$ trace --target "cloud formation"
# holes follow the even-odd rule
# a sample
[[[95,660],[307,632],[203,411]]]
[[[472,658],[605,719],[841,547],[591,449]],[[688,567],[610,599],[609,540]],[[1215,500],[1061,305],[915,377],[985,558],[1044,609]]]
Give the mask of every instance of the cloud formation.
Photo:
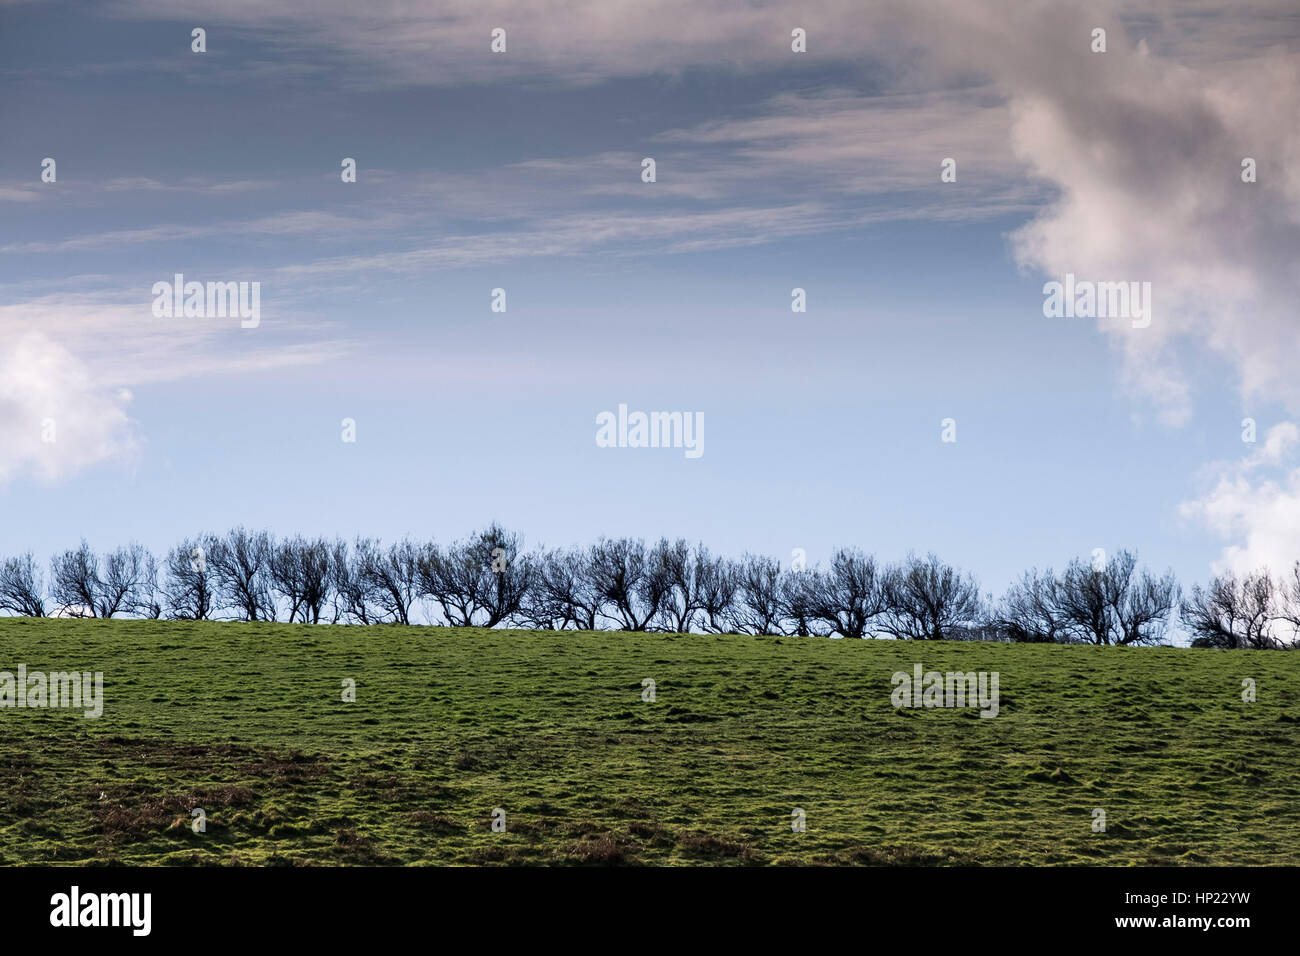
[[[1286,421],[1271,428],[1260,446],[1236,463],[1221,463],[1209,469],[1214,480],[1213,487],[1200,498],[1184,502],[1179,508],[1182,516],[1206,527],[1222,538],[1231,540],[1214,566],[1214,571],[1229,571],[1242,575],[1266,567],[1276,572],[1286,572],[1300,557],[1296,543],[1300,538],[1300,467],[1295,460],[1300,440],[1300,427]]]
[[[829,0],[808,10],[716,0],[471,0],[367,6],[344,0],[167,0],[118,0],[116,15],[206,25],[212,50],[249,43],[258,62],[274,52],[287,66],[333,64],[322,83],[407,88],[529,83],[588,84],[630,77],[709,71],[782,76],[790,92],[728,103],[723,116],[656,134],[643,145],[660,159],[660,181],[647,191],[632,174],[640,155],[611,151],[452,170],[367,170],[369,211],[288,210],[215,223],[155,224],[28,241],[10,249],[34,255],[252,235],[269,273],[288,283],[312,284],[333,274],[382,275],[592,253],[693,252],[826,234],[904,217],[948,221],[1017,214],[1026,220],[1009,238],[1016,261],[1037,278],[1151,282],[1154,314],[1149,328],[1103,322],[1139,410],[1172,426],[1189,421],[1205,368],[1229,368],[1246,414],[1270,404],[1300,416],[1300,380],[1292,372],[1300,335],[1292,305],[1300,294],[1300,67],[1300,16],[1292,0],[1257,0],[1224,8],[1199,0],[1160,3],[894,0],[865,6],[853,0]],[[1243,554],[1266,555],[1265,527],[1284,520],[1290,480],[1265,481],[1261,464],[1234,475],[1192,515],[1244,537]],[[216,367],[171,338],[148,344],[151,356],[180,355],[179,368]],[[140,193],[181,187],[125,176],[113,188]],[[958,161],[957,189],[938,184],[938,161],[949,155]],[[1047,320],[1032,299],[1023,309],[1027,337],[1043,329]],[[498,25],[508,31],[508,53],[491,54],[488,34]],[[363,241],[343,252],[318,243],[342,233]],[[790,30],[807,29],[808,54],[790,52]],[[33,191],[16,185],[0,198],[25,203]],[[1107,30],[1107,52],[1092,52],[1092,32]],[[1241,181],[1245,158],[1255,160],[1257,182]],[[275,242],[299,242],[285,257],[273,259]]]
[[[1040,207],[1011,240],[1020,265],[1050,280],[1068,272],[1096,281],[1150,281],[1156,320],[1144,330],[1110,324],[1127,384],[1161,422],[1185,423],[1196,391],[1178,353],[1187,344],[1232,363],[1244,402],[1275,401],[1300,414],[1300,382],[1289,370],[1300,339],[1290,308],[1300,289],[1300,125],[1287,120],[1300,114],[1300,15],[1287,0],[1257,0],[1224,10],[1199,0],[1140,3],[895,0],[865,8],[851,0],[831,0],[806,11],[712,0],[543,0],[525,5],[497,0],[359,7],[347,0],[270,0],[266,3],[123,0],[113,8],[122,17],[199,18],[272,47],[340,58],[367,81],[409,86],[516,82],[525,75],[568,84],[687,70],[786,71],[796,83],[802,69],[870,66],[892,97],[825,90],[776,97],[756,113],[659,135],[663,148],[689,150],[663,179],[660,197],[747,207],[738,222],[789,203],[773,195],[798,180],[808,201],[827,206],[826,197],[894,193],[918,218],[966,217],[983,202],[989,215]],[[951,155],[978,190],[947,210],[951,195],[921,189],[940,158]],[[530,175],[574,168],[569,158],[527,164]],[[499,25],[509,32],[507,53],[491,54],[488,34]],[[808,54],[790,52],[792,28],[808,31]],[[680,248],[697,248],[697,216],[691,215]],[[1257,182],[1242,183],[1240,164],[1249,157],[1257,164]],[[662,214],[647,216],[646,236],[661,239]],[[1107,52],[1092,52],[1092,30],[1107,30]],[[405,255],[425,261],[444,255],[424,246]],[[615,241],[635,231],[630,224],[602,233]],[[843,217],[850,224],[881,220],[878,213]],[[754,239],[705,239],[705,248]],[[562,237],[542,247],[566,250],[573,244]],[[1034,303],[1026,303],[1026,323],[1037,321]],[[832,230],[844,224],[826,215],[820,221]],[[601,157],[585,164],[599,174]]]
[[[57,342],[41,332],[29,331],[15,337],[0,337],[0,485],[27,471],[46,481],[60,480],[87,466],[131,456],[139,448],[136,430],[126,411],[131,399],[129,391],[100,386],[82,361]]]
[[[143,285],[137,302],[128,301],[121,292],[58,293],[0,307],[0,483],[26,473],[50,481],[61,480],[86,467],[113,460],[129,459],[141,446],[140,426],[129,418],[130,388],[209,376],[260,372],[325,363],[343,355],[349,344],[328,337],[320,329],[295,325],[297,336],[288,342],[278,335],[274,323],[291,324],[290,319],[270,320],[264,333],[240,329],[237,320],[201,319],[156,319],[151,315],[148,289]]]

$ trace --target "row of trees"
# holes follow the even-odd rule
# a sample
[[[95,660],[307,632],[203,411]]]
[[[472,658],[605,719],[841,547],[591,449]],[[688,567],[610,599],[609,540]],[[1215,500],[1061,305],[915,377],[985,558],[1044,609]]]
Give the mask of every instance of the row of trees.
[[[1222,574],[1184,600],[1172,572],[1157,576],[1124,550],[1103,561],[1073,561],[1061,572],[1030,570],[997,601],[981,594],[974,578],[930,555],[884,566],[860,550],[840,549],[825,568],[793,568],[765,556],[724,559],[683,540],[602,539],[588,548],[524,551],[521,536],[495,525],[454,544],[286,538],[241,528],[180,542],[161,562],[136,543],[99,555],[86,544],[54,556],[46,573],[30,553],[0,563],[0,611],[26,616],[129,617],[406,625],[423,621],[458,626],[732,633],[763,635],[870,637],[1139,645],[1163,644],[1178,612],[1194,646],[1267,649],[1295,647],[1300,629],[1300,562],[1284,581],[1263,572],[1242,578]]]

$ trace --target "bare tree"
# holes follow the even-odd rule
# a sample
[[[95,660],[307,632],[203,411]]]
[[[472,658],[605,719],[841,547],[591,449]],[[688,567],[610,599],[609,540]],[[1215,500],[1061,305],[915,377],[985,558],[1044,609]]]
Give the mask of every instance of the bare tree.
[[[60,614],[67,616],[111,618],[121,614],[138,614],[154,617],[161,615],[161,605],[157,599],[157,573],[156,562],[150,553],[140,545],[133,543],[110,552],[101,561],[83,539],[79,548],[55,556],[52,560],[52,596]]]
[[[1272,578],[1265,572],[1247,575],[1243,580],[1230,573],[1216,576],[1204,590],[1198,585],[1194,586],[1188,599],[1183,602],[1180,611],[1183,623],[1193,636],[1192,647],[1269,649],[1278,645],[1270,635],[1270,626],[1276,614],[1276,595]]]
[[[289,622],[299,620],[303,622],[318,623],[322,609],[328,600],[331,586],[330,559],[330,545],[322,539],[307,541],[299,535],[271,548],[268,568],[272,589],[284,599],[289,608]]]
[[[524,552],[522,535],[507,531],[495,523],[477,535],[473,542],[473,562],[486,565],[490,573],[481,590],[482,627],[492,627],[515,620],[520,615],[536,574],[536,559]]]
[[[660,615],[665,629],[678,633],[690,633],[699,619],[713,621],[720,617],[728,590],[725,563],[713,557],[702,543],[692,549],[683,538],[671,543],[663,541],[654,549],[653,558],[667,579],[668,591],[661,606]]]
[[[1068,632],[1082,642],[1104,645],[1134,645],[1158,643],[1162,640],[1171,615],[1179,601],[1180,589],[1171,572],[1158,579],[1145,569],[1138,571],[1136,555],[1121,549],[1101,564],[1088,565],[1077,559],[1071,562],[1055,586],[1055,607]]]
[[[1279,588],[1277,618],[1289,626],[1291,633],[1288,640],[1275,636],[1275,646],[1279,649],[1300,649],[1300,560],[1293,565],[1290,577],[1284,580]]]
[[[134,543],[114,550],[105,557],[99,580],[97,612],[99,617],[110,618],[120,614],[136,614],[152,617],[159,617],[162,609],[156,598],[157,580],[156,562],[152,555],[140,545]]]
[[[98,558],[83,538],[79,548],[55,555],[51,560],[51,598],[59,615],[73,617],[94,617],[98,615],[98,599],[101,586],[98,569]]]
[[[973,578],[942,562],[932,553],[924,559],[910,557],[900,565],[889,569],[884,576],[883,591],[885,605],[882,630],[898,639],[943,640],[955,632],[965,632],[979,623],[982,609],[978,586]]]
[[[217,583],[224,608],[234,611],[239,619],[247,621],[275,621],[278,614],[272,593],[270,565],[274,544],[268,532],[250,532],[238,526],[222,538],[213,540],[206,559]]]
[[[528,594],[524,609],[525,618],[531,626],[561,630],[571,627],[581,630],[596,630],[605,603],[596,589],[587,568],[587,554],[577,548],[564,551],[550,551],[539,557],[532,587]]]
[[[721,633],[728,630],[728,622],[737,599],[738,581],[738,570],[735,563],[722,558],[709,560],[706,572],[702,570],[697,576],[696,587],[701,624],[706,632]]]
[[[782,622],[786,610],[783,597],[781,564],[778,560],[746,553],[741,559],[736,569],[736,600],[730,610],[728,620],[732,629],[738,633],[761,635],[782,634]]]
[[[883,577],[873,557],[854,550],[840,549],[834,555],[829,569],[823,574],[817,574],[813,581],[817,586],[815,598],[816,617],[827,624],[832,633],[838,633],[847,638],[864,638],[886,607]]]
[[[271,547],[268,565],[271,588],[283,598],[289,609],[289,622],[299,620],[303,622],[318,623],[322,609],[328,601],[331,587],[330,546],[322,538],[310,541],[298,536]]]
[[[43,617],[46,613],[41,572],[30,551],[21,556],[7,558],[0,567],[0,609],[22,616]]]
[[[181,620],[209,620],[217,609],[218,599],[215,580],[208,564],[207,555],[212,546],[211,535],[187,540],[170,550],[166,559],[166,573],[163,588],[163,602],[170,617]]]
[[[1055,580],[1052,592],[1055,608],[1071,642],[1088,643],[1103,645],[1112,643],[1112,618],[1109,610],[1117,587],[1117,572],[1131,568],[1114,568],[1109,575],[1100,567],[1089,567],[1077,559],[1070,563],[1063,574]]]
[[[620,630],[645,631],[660,613],[671,587],[666,565],[647,549],[643,541],[625,538],[617,539],[602,539],[590,549],[587,570],[595,590],[607,605],[601,613],[618,625]]]
[[[342,620],[364,625],[374,623],[378,620],[373,583],[362,570],[368,561],[373,561],[378,545],[373,539],[357,537],[354,550],[350,552],[347,542],[341,539],[336,540],[331,547],[330,558],[330,578],[333,595],[333,624]]]
[[[411,611],[420,593],[420,569],[425,556],[433,548],[425,549],[406,538],[383,549],[376,542],[358,541],[355,567],[378,619],[405,625],[411,624]]]
[[[782,571],[779,582],[779,607],[785,633],[795,637],[824,636],[818,625],[819,619],[820,596],[823,586],[822,574],[816,570]]]
[[[299,613],[303,608],[305,586],[302,563],[298,557],[304,545],[302,539],[298,537],[273,544],[269,549],[266,568],[270,590],[281,597],[288,608],[288,621],[292,623],[298,620]]]
[[[1118,645],[1142,645],[1163,643],[1170,619],[1180,602],[1181,589],[1172,572],[1168,571],[1158,578],[1144,568],[1113,607],[1117,623]]]
[[[1066,643],[1071,641],[1071,633],[1061,612],[1058,608],[1057,582],[1051,570],[1041,573],[1036,568],[1025,573],[1020,580],[1011,585],[994,615],[992,627],[1011,641],[1029,643]]]
[[[531,556],[523,554],[521,537],[494,523],[485,530],[445,548],[429,547],[419,563],[420,591],[433,599],[450,625],[494,627],[522,613],[524,600],[534,575],[535,564]]]
[[[567,603],[559,599],[548,587],[548,580],[555,572],[563,553],[542,551],[536,556],[533,582],[525,597],[518,616],[522,627],[541,630],[564,630],[574,624]]]
[[[324,609],[330,600],[333,579],[331,571],[331,548],[329,542],[322,538],[304,542],[299,552],[300,574],[304,619],[314,624],[319,623]]]
[[[104,575],[105,585],[112,588],[111,594],[121,594],[121,612],[154,619],[162,617],[163,609],[159,587],[157,562],[152,553],[141,545],[133,543],[126,547],[118,549],[108,556]]]

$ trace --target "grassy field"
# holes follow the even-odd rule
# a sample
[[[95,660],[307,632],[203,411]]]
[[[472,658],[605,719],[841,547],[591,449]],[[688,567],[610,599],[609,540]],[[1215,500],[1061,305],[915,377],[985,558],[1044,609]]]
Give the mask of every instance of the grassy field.
[[[811,639],[155,622],[0,619],[0,670],[103,671],[105,704],[99,720],[66,710],[0,709],[0,863],[247,864],[1300,864],[1300,654]],[[974,709],[894,709],[890,676],[919,662],[928,670],[999,671],[1001,704],[996,719],[979,719]],[[1257,681],[1258,703],[1241,702],[1241,680]],[[207,812],[207,832],[192,833],[189,810]],[[807,832],[792,832],[791,811],[806,810]],[[492,832],[492,810],[506,810],[506,833]],[[642,679],[656,681],[657,701],[642,702]],[[1093,809],[1106,811],[1106,833],[1093,832]],[[346,678],[356,680],[356,702],[342,700]]]

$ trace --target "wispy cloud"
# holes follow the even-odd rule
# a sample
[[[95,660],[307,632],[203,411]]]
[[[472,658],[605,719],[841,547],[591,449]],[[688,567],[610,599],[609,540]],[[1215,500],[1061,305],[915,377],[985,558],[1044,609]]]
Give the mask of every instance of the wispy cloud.
[[[0,202],[20,202],[24,203],[37,201],[41,198],[40,191],[37,187],[29,185],[12,185],[8,186],[0,186]]]
[[[230,181],[192,176],[169,182],[155,178],[142,176],[103,178],[63,178],[53,183],[41,183],[37,181],[41,171],[39,167],[33,166],[31,181],[0,184],[0,202],[34,202],[44,200],[56,200],[61,203],[85,204],[102,202],[106,194],[167,193],[219,196],[252,192],[274,188],[277,184],[268,180],[246,180]]]
[[[337,239],[352,239],[369,231],[386,229],[400,221],[409,221],[409,217],[348,216],[320,211],[300,210],[243,220],[227,220],[204,224],[162,224],[141,228],[92,233],[59,240],[40,240],[12,243],[0,247],[0,253],[48,253],[114,249],[124,245],[147,244],[169,244],[173,242],[213,238],[288,237],[310,237],[319,241],[333,237]]]
[[[236,372],[257,371],[325,362],[336,358],[355,345],[323,323],[315,323],[277,310],[274,299],[263,303],[263,323],[255,330],[241,329],[237,319],[159,318],[152,316],[150,287],[143,284],[138,293],[94,291],[50,294],[0,306],[0,341],[16,341],[36,332],[87,362],[89,380],[99,388],[131,387]]]

